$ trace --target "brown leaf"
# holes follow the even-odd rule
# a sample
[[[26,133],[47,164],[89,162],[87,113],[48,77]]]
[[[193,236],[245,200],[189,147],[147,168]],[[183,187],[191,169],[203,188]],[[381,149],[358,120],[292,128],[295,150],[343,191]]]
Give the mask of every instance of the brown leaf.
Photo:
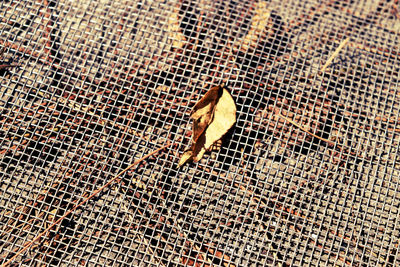
[[[194,107],[191,114],[191,118],[193,119],[193,130],[192,143],[191,147],[184,152],[178,164],[179,168],[188,161],[192,160],[196,162],[200,160],[206,151],[217,141],[223,137],[236,121],[236,106],[232,97],[223,85],[211,88],[199,101]]]
[[[195,143],[208,126],[212,120],[215,106],[223,91],[223,86],[217,86],[210,89],[196,104],[193,108],[191,113],[191,117],[193,120],[193,142]]]

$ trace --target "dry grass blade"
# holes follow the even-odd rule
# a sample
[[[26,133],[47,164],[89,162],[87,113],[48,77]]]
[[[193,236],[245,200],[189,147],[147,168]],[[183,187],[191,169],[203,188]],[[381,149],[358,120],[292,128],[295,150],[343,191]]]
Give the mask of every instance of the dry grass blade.
[[[68,211],[60,218],[38,235],[31,241],[26,243],[22,249],[20,250],[11,258],[5,263],[1,267],[7,266],[13,262],[18,256],[27,250],[37,241],[48,232],[55,226],[57,225],[69,215],[78,208],[87,202],[111,184],[118,179],[126,172],[134,166],[153,155],[166,148],[170,146],[171,144],[169,141],[168,144],[146,155],[140,159],[136,161],[123,170],[115,176],[109,181],[105,184],[96,190],[88,197],[81,201]]]
[[[348,37],[342,41],[338,47],[334,52],[329,58],[321,69],[321,73],[323,73],[326,69],[332,62],[333,60],[340,52],[349,41],[350,39],[350,37]]]

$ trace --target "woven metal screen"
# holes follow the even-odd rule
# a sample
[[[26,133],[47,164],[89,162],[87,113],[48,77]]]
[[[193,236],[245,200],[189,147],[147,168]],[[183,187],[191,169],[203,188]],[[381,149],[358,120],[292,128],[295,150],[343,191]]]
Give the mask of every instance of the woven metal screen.
[[[400,47],[400,8],[397,0],[375,1],[301,1],[140,1],[104,0],[92,1],[45,0],[41,1],[1,1],[0,6],[1,86],[0,95],[0,264],[32,266],[52,265],[69,266],[119,265],[150,266],[262,266],[312,265],[399,266],[400,210],[400,117]],[[189,116],[192,107],[210,88],[224,82],[237,105],[237,124],[199,161],[176,167],[180,157],[191,141],[192,123]],[[66,213],[113,178],[114,182],[65,217]],[[169,145],[117,177],[120,172],[142,157],[166,145]]]

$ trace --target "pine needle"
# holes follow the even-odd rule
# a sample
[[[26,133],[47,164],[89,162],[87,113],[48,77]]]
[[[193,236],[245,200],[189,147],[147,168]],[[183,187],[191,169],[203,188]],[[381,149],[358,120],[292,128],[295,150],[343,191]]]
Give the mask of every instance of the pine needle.
[[[287,121],[305,132],[310,135],[314,137],[331,145],[336,146],[341,150],[343,149],[334,142],[327,139],[321,137],[315,134],[314,134],[303,127],[292,120],[290,119],[285,117],[278,113],[278,116],[283,119]]]
[[[349,41],[350,39],[350,37],[348,37],[342,41],[338,47],[334,52],[329,58],[326,62],[324,66],[321,69],[321,73],[323,73],[326,69],[332,62],[334,59],[340,52]]]
[[[15,67],[17,67],[20,65],[16,64],[4,64],[0,65],[0,70],[3,69]]]

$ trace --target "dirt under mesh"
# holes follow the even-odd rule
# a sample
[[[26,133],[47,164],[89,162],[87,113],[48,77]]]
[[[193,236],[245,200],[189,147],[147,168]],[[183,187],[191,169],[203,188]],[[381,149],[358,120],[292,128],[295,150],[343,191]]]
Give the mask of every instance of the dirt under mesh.
[[[64,219],[24,252],[12,260],[12,264],[33,265],[114,265],[201,266],[312,265],[399,266],[400,212],[400,88],[400,13],[398,0],[376,1],[280,1],[130,1],[114,0],[46,1],[4,1],[0,3],[0,46],[4,48],[0,64],[19,64],[0,71],[0,264],[5,264],[27,244],[68,211],[135,161],[170,142],[171,146],[144,160],[121,176],[118,180]],[[224,82],[235,100],[237,108],[237,121],[218,147],[206,154],[200,162],[177,167],[179,159],[191,140],[190,110],[208,89]]]

